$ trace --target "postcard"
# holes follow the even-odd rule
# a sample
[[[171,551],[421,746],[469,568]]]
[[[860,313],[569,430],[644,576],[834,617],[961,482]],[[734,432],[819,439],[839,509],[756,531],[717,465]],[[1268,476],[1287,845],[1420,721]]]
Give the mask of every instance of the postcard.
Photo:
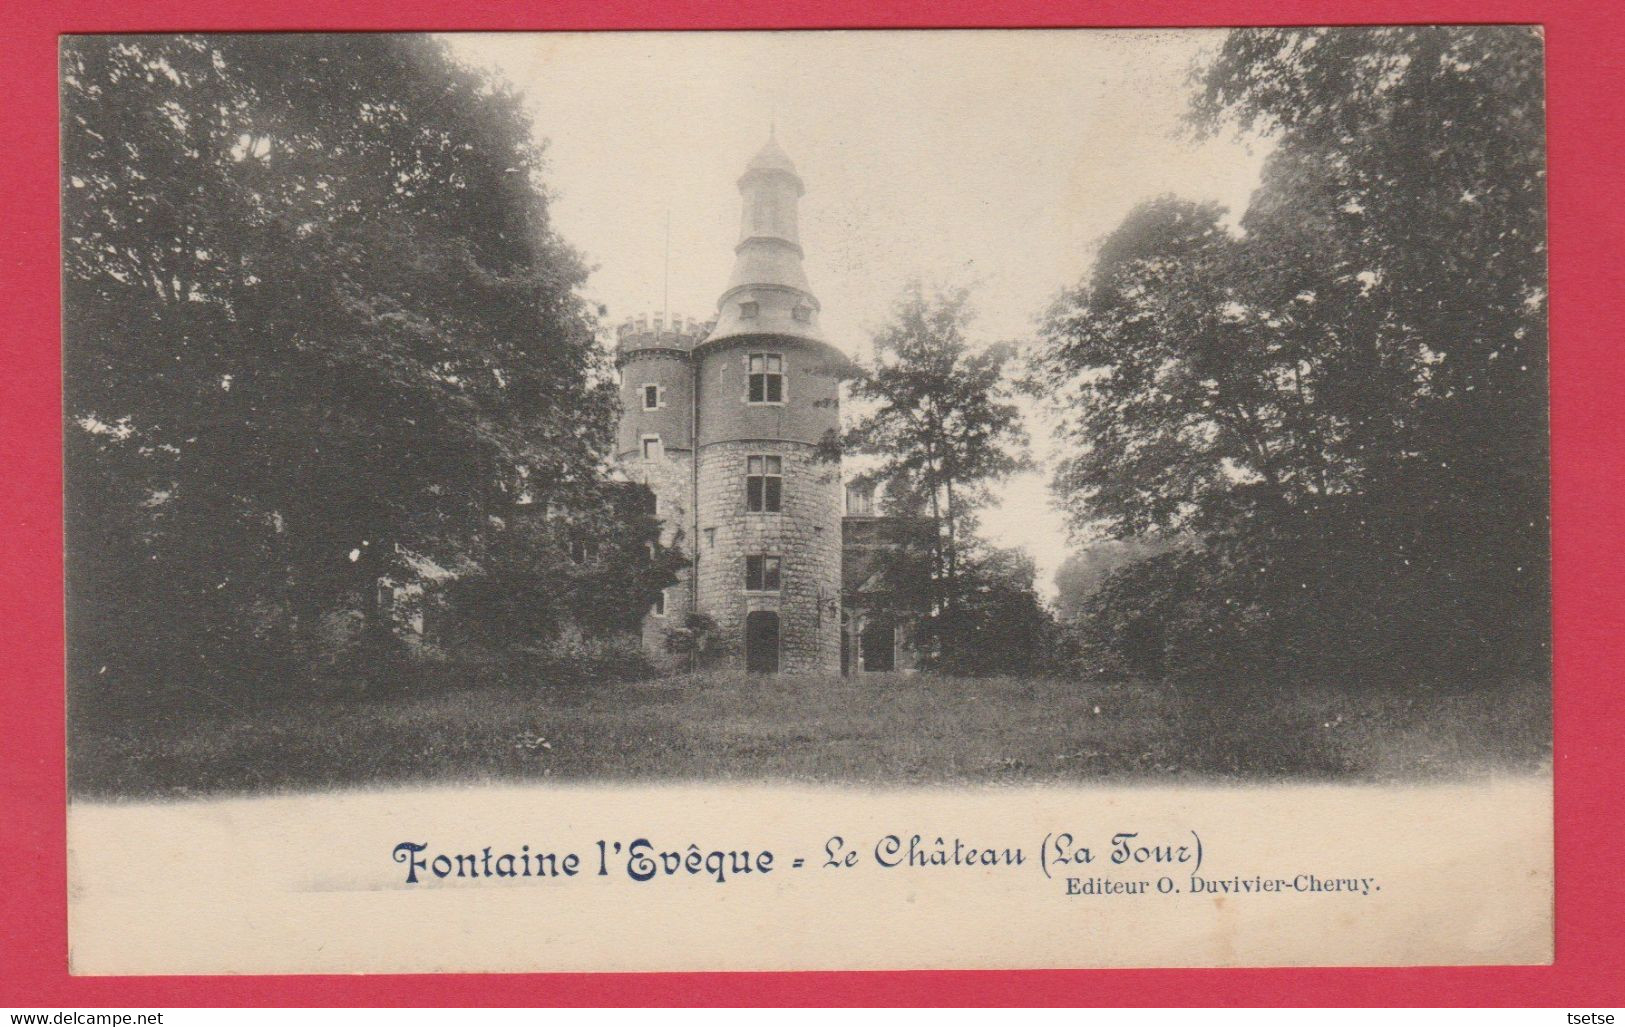
[[[70,968],[77,975],[1549,964],[1553,950],[1552,709],[1544,42],[1539,27],[1423,25],[1314,28],[400,34],[375,33],[67,35],[60,43]]]

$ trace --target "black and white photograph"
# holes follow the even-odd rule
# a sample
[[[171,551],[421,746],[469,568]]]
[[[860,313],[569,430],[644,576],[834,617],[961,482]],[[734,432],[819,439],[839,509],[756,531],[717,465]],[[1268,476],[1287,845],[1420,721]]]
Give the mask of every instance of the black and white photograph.
[[[1538,27],[1401,25],[1345,28],[63,36],[60,52],[70,874],[82,972],[849,967],[839,947],[725,956],[705,943],[730,908],[710,903],[772,885],[747,902],[795,917],[839,900],[793,891],[821,865],[870,874],[851,898],[893,910],[905,966],[1268,965],[1273,962],[1540,962],[1550,952],[1552,683],[1543,41]],[[256,959],[226,913],[215,931],[184,925],[274,877],[290,896],[400,902],[453,936],[460,917],[551,887],[507,880],[695,860],[680,908],[655,913],[597,894],[690,939],[678,955],[554,956],[513,939],[430,955],[379,957],[366,944],[371,913],[323,955],[291,956],[331,911],[264,927]],[[1020,882],[1055,912],[1113,902],[1123,951],[1040,946],[986,954],[955,933],[952,912],[983,926],[1015,882],[940,903],[885,868],[973,866],[963,878]],[[1297,865],[1292,840],[1337,825],[1442,825],[1415,851],[1382,848],[1387,868]],[[1417,883],[1480,844],[1445,824],[1502,831],[1508,885],[1486,896]],[[146,916],[146,947],[102,936],[174,871],[151,872],[162,851],[239,855],[201,858],[197,893]],[[922,813],[867,835],[817,811],[851,801]],[[1218,917],[1177,949],[1149,934],[1165,917]],[[1315,911],[1381,908],[1346,944]],[[1096,829],[1050,827],[1057,809],[1117,810]],[[771,879],[745,809],[773,809]],[[704,809],[661,838],[647,819]],[[978,817],[1030,818],[1008,838]]]

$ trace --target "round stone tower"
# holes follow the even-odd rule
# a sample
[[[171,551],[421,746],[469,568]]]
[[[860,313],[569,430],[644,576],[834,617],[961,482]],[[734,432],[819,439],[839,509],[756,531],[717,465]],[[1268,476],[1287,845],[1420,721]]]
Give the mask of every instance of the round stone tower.
[[[647,484],[656,497],[652,513],[663,521],[662,543],[693,556],[694,450],[694,380],[690,354],[712,327],[675,317],[668,325],[663,318],[644,317],[622,323],[617,333],[616,364],[620,372],[622,413],[617,440],[617,458],[628,479]],[[665,642],[668,629],[682,626],[693,599],[692,570],[683,570],[643,621],[644,648],[657,660],[667,655]]]
[[[781,147],[771,138],[737,181],[744,205],[735,268],[719,303],[715,327],[689,350],[695,395],[693,428],[696,505],[694,548],[694,606],[716,622],[721,638],[734,640],[740,663],[749,670],[838,671],[840,664],[841,513],[842,491],[838,460],[819,457],[819,444],[838,428],[838,388],[846,358],[822,338],[818,304],[804,273],[796,214],[805,186]]]

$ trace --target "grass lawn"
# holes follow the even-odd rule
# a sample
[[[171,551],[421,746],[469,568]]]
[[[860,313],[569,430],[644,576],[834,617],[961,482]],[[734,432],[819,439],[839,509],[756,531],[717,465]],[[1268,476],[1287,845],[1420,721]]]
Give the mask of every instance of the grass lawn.
[[[889,785],[1122,781],[1324,779],[1390,781],[1531,770],[1550,765],[1550,692],[1544,685],[1522,684],[1458,695],[1421,690],[1377,694],[1306,691],[1273,696],[1260,692],[1195,695],[1133,683],[1004,678],[955,679],[923,674],[855,677],[705,673],[594,687],[482,688],[370,698],[331,697],[253,709],[199,704],[179,712],[74,718],[69,787],[79,797],[155,797],[468,780],[754,780],[852,782]]]

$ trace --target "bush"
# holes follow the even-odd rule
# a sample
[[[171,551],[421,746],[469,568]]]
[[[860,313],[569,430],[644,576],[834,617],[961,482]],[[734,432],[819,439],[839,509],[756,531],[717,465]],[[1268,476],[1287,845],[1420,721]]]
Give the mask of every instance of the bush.
[[[704,659],[725,655],[731,650],[728,641],[721,635],[714,619],[704,613],[690,612],[681,626],[669,629],[665,636],[665,644],[668,652],[679,655],[695,656]]]
[[[653,676],[655,668],[644,652],[640,640],[635,636],[614,635],[602,637],[561,640],[536,653],[531,668],[542,683],[560,685],[598,685],[637,680]]]
[[[939,613],[919,618],[916,632],[921,668],[955,676],[972,677],[1042,674],[1058,669],[1059,635],[1054,617],[1041,602],[1034,586],[1036,567],[1025,551],[984,547],[966,555],[947,601]]]
[[[1162,552],[1116,570],[1084,602],[1080,616],[1070,627],[1079,648],[1080,667],[1093,672],[1228,688],[1263,679],[1280,683],[1335,682],[1350,686],[1407,688],[1422,684],[1479,688],[1504,677],[1544,677],[1548,650],[1528,611],[1506,601],[1496,627],[1483,625],[1483,609],[1459,597],[1465,585],[1424,560],[1389,556],[1335,537],[1283,539],[1278,531],[1273,537],[1229,539]]]

